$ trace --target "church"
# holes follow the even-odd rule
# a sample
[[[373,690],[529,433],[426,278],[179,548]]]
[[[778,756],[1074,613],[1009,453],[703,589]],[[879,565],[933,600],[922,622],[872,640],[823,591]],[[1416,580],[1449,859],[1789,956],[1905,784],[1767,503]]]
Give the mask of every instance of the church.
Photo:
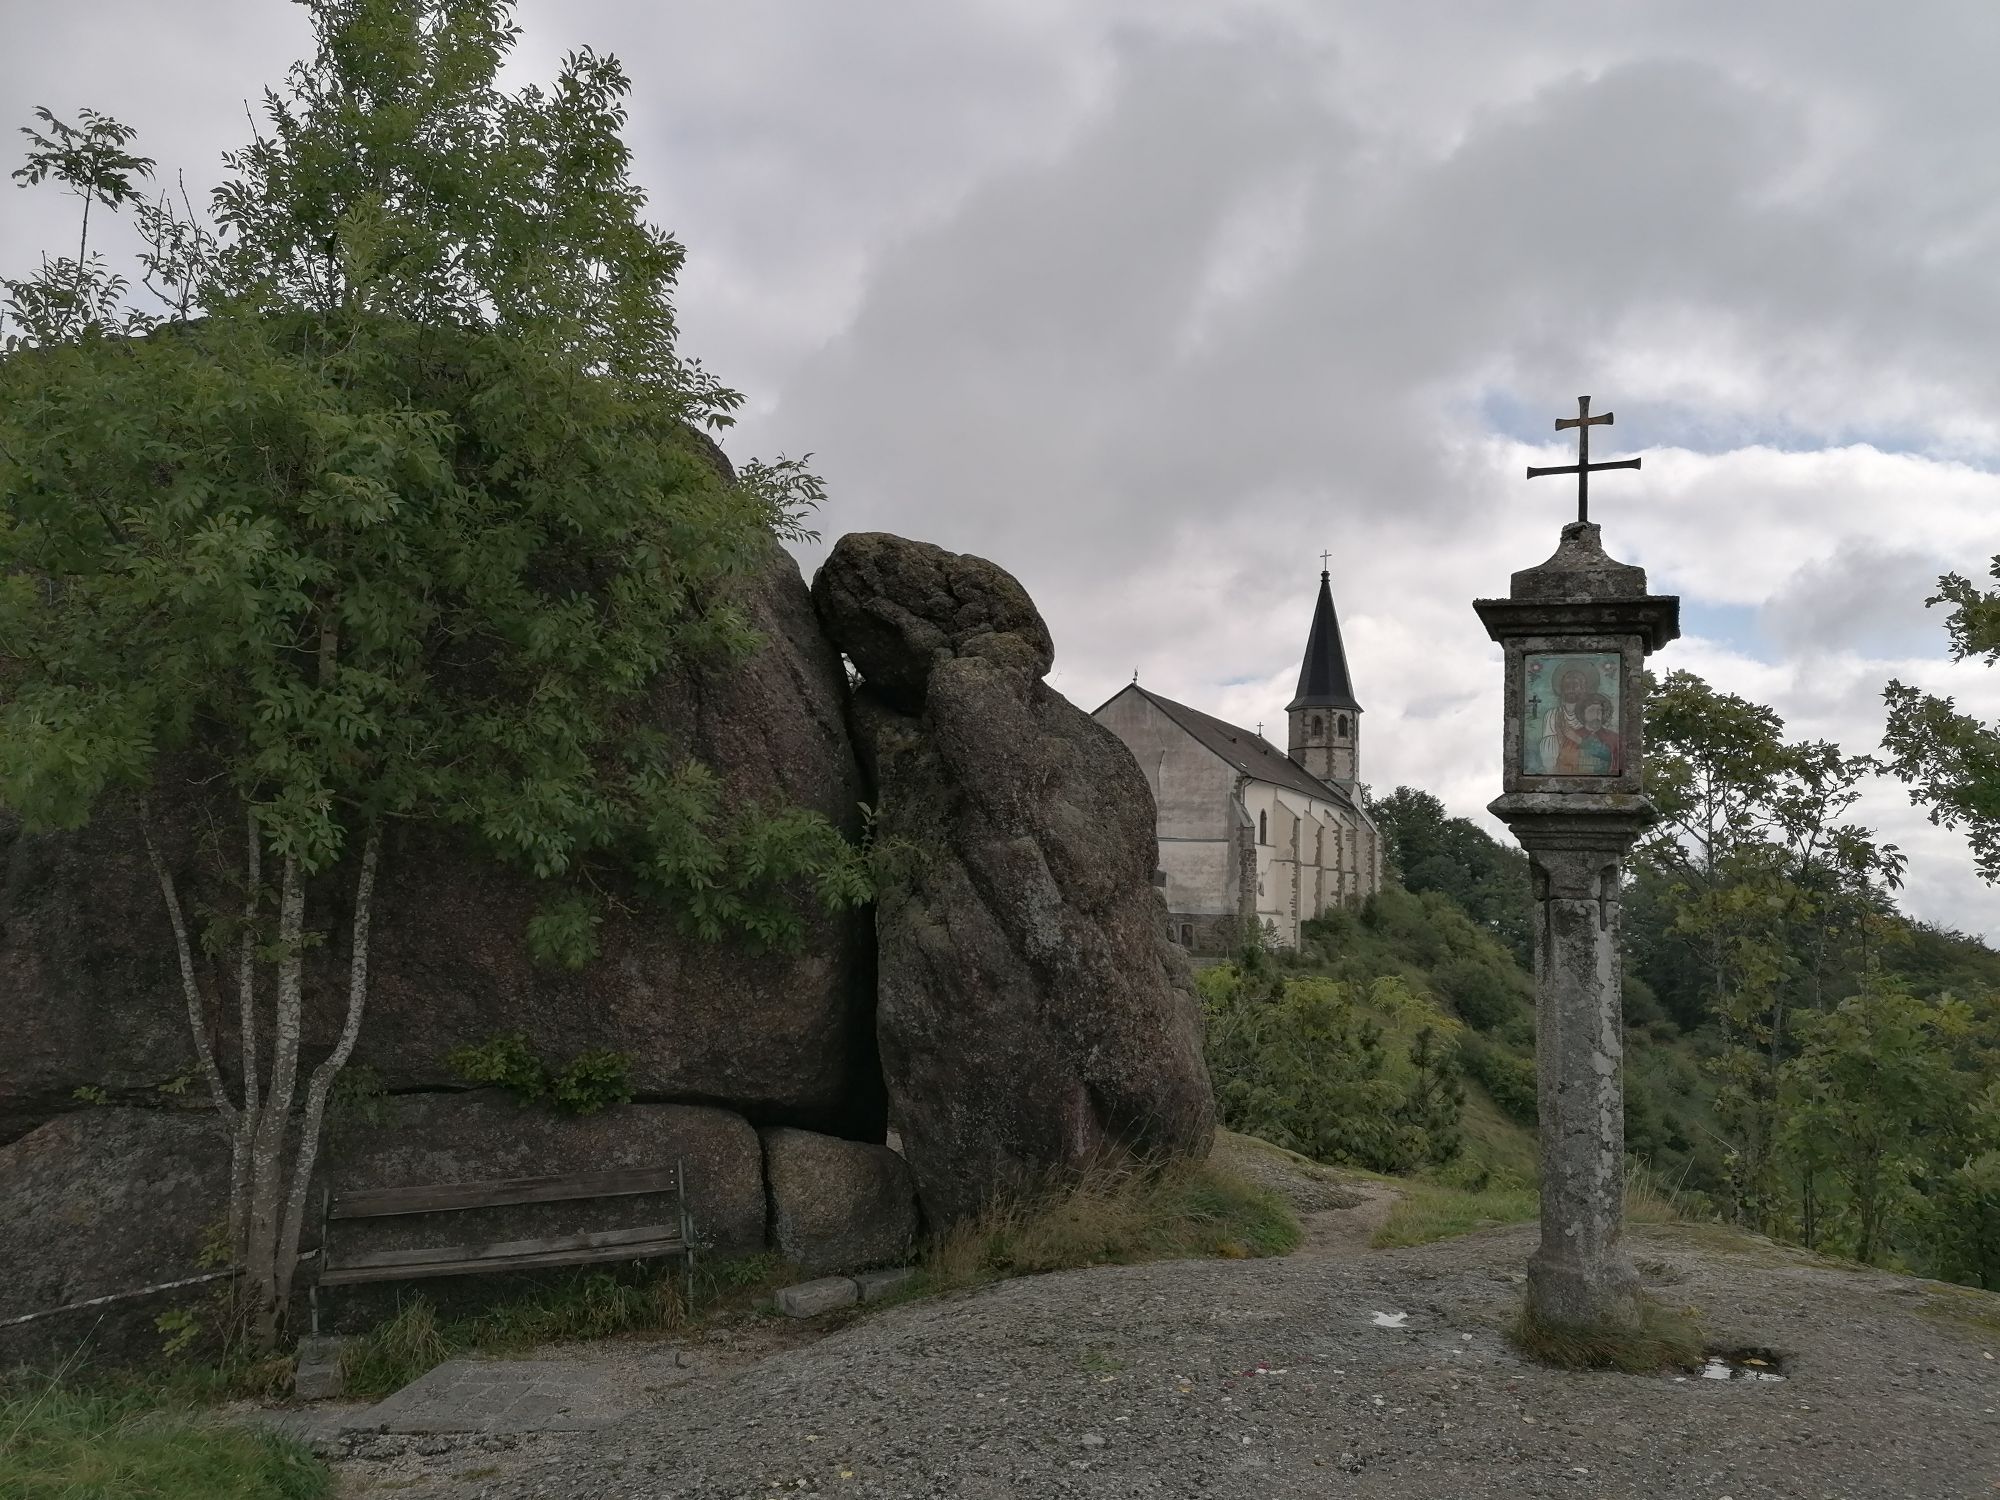
[[[1279,946],[1296,946],[1301,923],[1335,908],[1356,905],[1379,888],[1382,863],[1379,832],[1358,799],[1360,706],[1354,695],[1327,572],[1323,572],[1295,698],[1289,703],[1287,752],[1253,732],[1130,684],[1093,712],[1125,743],[1147,775],[1157,806],[1158,861],[1175,938],[1193,954],[1230,952],[1254,924]]]

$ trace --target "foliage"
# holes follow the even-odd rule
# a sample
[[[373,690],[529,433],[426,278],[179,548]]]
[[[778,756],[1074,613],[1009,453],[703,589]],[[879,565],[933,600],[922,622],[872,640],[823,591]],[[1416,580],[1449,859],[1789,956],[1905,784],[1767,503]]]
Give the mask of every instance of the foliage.
[[[0,1492],[16,1500],[120,1500],[141,1495],[163,1500],[315,1500],[331,1493],[331,1476],[299,1441],[259,1428],[220,1421],[140,1392],[121,1394],[81,1391],[59,1383],[35,1381],[0,1389]]]
[[[1909,785],[1912,802],[1928,806],[1931,821],[1946,828],[1963,829],[1982,875],[1989,882],[2000,882],[2000,724],[1984,723],[1958,710],[1954,702],[1892,680],[1884,690],[1889,715],[1884,740],[1894,772]],[[1926,600],[1927,606],[1952,605],[1946,624],[1952,660],[1983,657],[1989,666],[2000,660],[2000,590],[1982,591],[1969,579],[1956,573],[1940,577],[1937,593]],[[2000,584],[2000,555],[1992,559],[1991,576]]]
[[[524,1103],[546,1102],[559,1113],[586,1115],[632,1100],[629,1076],[632,1059],[629,1054],[600,1049],[582,1052],[560,1067],[552,1067],[535,1052],[524,1031],[496,1035],[483,1043],[462,1046],[447,1054],[447,1064],[470,1084],[504,1088]]]
[[[1451,1158],[1459,1150],[1458,1117],[1463,1101],[1456,1050],[1457,1023],[1396,978],[1384,977],[1365,987],[1333,979],[1243,975],[1221,966],[1199,976],[1207,1023],[1206,1054],[1222,1120],[1228,1126],[1320,1160],[1400,1172]]]
[[[1782,720],[1768,708],[1716,690],[1690,672],[1676,672],[1648,690],[1649,791],[1662,817],[1638,851],[1642,912],[1654,920],[1643,958],[1684,1025],[1712,1018],[1723,1046],[1712,1060],[1720,1122],[1730,1141],[1726,1193],[1737,1218],[1769,1227],[1778,1214],[1779,1082],[1798,1015],[1831,1006],[1888,926],[1889,892],[1901,883],[1902,855],[1845,818],[1877,764],[1871,757],[1845,755],[1831,742],[1788,742]]]
[[[1387,797],[1370,803],[1370,812],[1384,836],[1387,858],[1404,888],[1414,893],[1439,892],[1505,944],[1519,963],[1532,962],[1528,914],[1530,907],[1527,860],[1519,851],[1503,846],[1470,820],[1449,816],[1440,800],[1428,792],[1400,785]]]
[[[507,0],[307,0],[316,46],[263,101],[263,122],[207,205],[141,198],[153,166],[109,116],[39,114],[20,182],[63,186],[83,204],[77,252],[0,284],[0,666],[0,801],[36,828],[77,828],[113,799],[134,806],[173,926],[195,1057],[233,1146],[231,1229],[261,1344],[276,1347],[324,1112],[365,1013],[369,906],[386,828],[417,823],[449,831],[546,883],[524,937],[538,958],[576,968],[592,959],[603,913],[655,902],[688,933],[784,946],[801,940],[803,892],[836,907],[869,898],[869,866],[823,816],[793,807],[731,807],[677,724],[639,730],[647,687],[668,667],[735,662],[755,643],[736,595],[822,496],[820,482],[795,460],[749,464],[735,482],[702,430],[723,427],[741,400],[678,351],[672,298],[683,250],[644,217],[621,134],[629,82],[615,59],[572,52],[552,86],[503,91],[497,79],[518,34]],[[226,868],[243,906],[192,941],[151,809],[199,787],[245,840]],[[293,1127],[311,907],[347,917],[348,1009],[336,1046],[312,1071]],[[126,307],[128,285],[90,251],[91,208],[135,210],[158,316]],[[233,1095],[209,1047],[214,1021],[194,948],[213,958],[234,947],[243,1075]],[[580,1109],[618,1095],[616,1061],[597,1056],[550,1084]]]

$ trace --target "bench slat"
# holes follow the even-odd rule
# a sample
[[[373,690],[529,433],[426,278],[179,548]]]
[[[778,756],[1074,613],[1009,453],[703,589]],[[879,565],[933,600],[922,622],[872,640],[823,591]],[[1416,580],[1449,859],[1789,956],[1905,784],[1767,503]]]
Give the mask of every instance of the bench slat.
[[[317,1282],[325,1286],[633,1259],[683,1252],[688,1248],[677,1227],[657,1225],[534,1240],[373,1252],[324,1266]]]
[[[357,1219],[675,1191],[677,1178],[673,1168],[637,1168],[590,1173],[373,1189],[333,1195],[326,1215],[330,1219]]]

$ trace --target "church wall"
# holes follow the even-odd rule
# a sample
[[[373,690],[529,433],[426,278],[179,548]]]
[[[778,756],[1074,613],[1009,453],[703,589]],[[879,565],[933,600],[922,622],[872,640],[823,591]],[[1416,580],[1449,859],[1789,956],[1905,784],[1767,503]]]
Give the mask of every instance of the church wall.
[[[1143,770],[1156,801],[1157,866],[1166,876],[1165,898],[1178,939],[1182,923],[1213,926],[1217,919],[1238,915],[1237,821],[1231,805],[1235,771],[1201,746],[1139,692],[1120,693],[1094,715],[1120,738]]]

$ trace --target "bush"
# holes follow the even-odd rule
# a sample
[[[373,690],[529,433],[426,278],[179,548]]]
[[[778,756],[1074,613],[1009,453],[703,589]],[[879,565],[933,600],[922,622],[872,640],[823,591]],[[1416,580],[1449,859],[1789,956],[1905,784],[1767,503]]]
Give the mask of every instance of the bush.
[[[1534,1060],[1485,1037],[1470,1034],[1461,1040],[1460,1053],[1466,1074],[1480,1084],[1505,1115],[1520,1124],[1534,1128],[1539,1120],[1537,1075]]]
[[[1434,970],[1433,983],[1440,994],[1467,1024],[1480,1031],[1490,1031],[1520,1014],[1533,1003],[1522,987],[1518,970],[1511,974],[1480,958],[1468,955],[1449,959]]]
[[[1459,1149],[1458,1120],[1463,1101],[1455,1023],[1397,978],[1384,978],[1367,987],[1329,979],[1240,974],[1217,968],[1200,976],[1207,1020],[1206,1052],[1223,1124],[1317,1159],[1394,1172],[1449,1160]]]
[[[629,1054],[597,1049],[581,1053],[557,1070],[535,1053],[524,1032],[495,1035],[483,1044],[458,1047],[447,1055],[447,1064],[470,1084],[501,1087],[524,1103],[545,1102],[560,1113],[585,1115],[631,1100]]]

